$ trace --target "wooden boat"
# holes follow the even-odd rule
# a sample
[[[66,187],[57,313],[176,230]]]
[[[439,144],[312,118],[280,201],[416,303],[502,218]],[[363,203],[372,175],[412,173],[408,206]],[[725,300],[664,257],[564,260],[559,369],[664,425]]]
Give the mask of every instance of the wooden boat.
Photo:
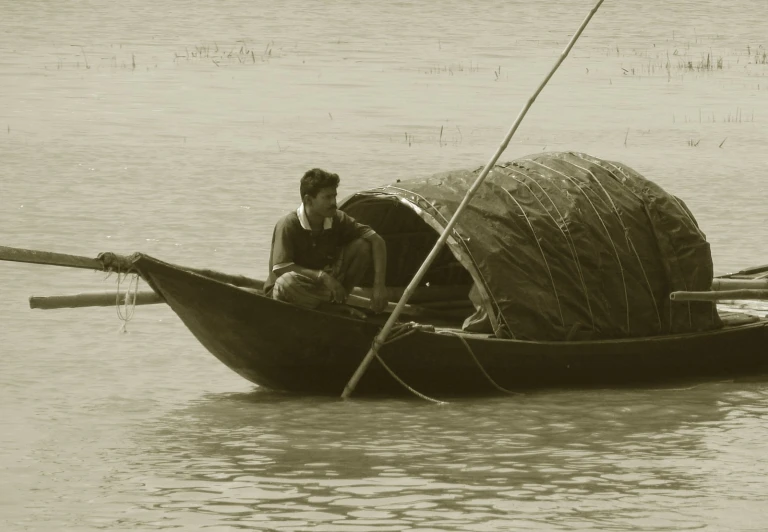
[[[378,355],[397,377],[421,393],[438,396],[496,393],[547,388],[652,384],[752,376],[768,372],[768,319],[744,314],[721,314],[724,327],[711,331],[638,338],[588,341],[528,341],[496,338],[486,334],[464,332],[458,327],[416,328],[381,347]],[[170,306],[204,347],[229,368],[255,384],[271,389],[304,394],[340,394],[381,326],[381,319],[361,319],[296,307],[203,275],[182,269],[145,255],[137,255],[134,264],[139,273]],[[355,394],[381,394],[404,393],[404,387],[377,361],[373,362],[358,385]],[[768,265],[725,277],[747,279],[767,276]]]

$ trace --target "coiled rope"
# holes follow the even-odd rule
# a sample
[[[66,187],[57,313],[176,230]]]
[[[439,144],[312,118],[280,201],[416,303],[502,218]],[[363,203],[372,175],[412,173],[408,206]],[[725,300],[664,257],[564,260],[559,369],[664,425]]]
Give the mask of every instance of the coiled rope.
[[[117,272],[116,310],[118,318],[122,323],[119,331],[122,333],[127,333],[127,324],[134,317],[139,281],[139,275],[130,272],[122,274]],[[131,276],[128,282],[128,285],[121,299],[121,278],[123,282],[127,276]]]
[[[97,258],[103,265],[103,269],[107,272],[106,279],[115,272],[117,279],[117,284],[115,305],[118,318],[122,323],[119,331],[122,333],[127,333],[127,324],[134,317],[140,277],[133,267],[133,263],[138,254],[134,254],[130,256],[119,255],[111,252],[100,253]],[[124,294],[121,294],[121,284],[130,276],[127,287]]]

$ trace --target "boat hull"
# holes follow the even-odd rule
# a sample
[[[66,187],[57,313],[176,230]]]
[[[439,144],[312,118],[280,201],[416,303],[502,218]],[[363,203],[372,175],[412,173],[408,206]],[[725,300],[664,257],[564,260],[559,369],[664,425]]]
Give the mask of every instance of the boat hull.
[[[463,342],[458,335],[417,330],[381,347],[380,357],[403,382],[423,393],[443,396],[498,393],[500,388],[517,391],[546,388],[640,385],[733,378],[768,373],[768,319],[706,332],[632,339],[566,342],[531,342],[466,335]],[[174,266],[143,255],[134,263],[144,279],[160,294],[203,346],[229,368],[255,384],[275,390],[306,394],[340,394],[371,345],[380,325],[368,321],[296,307]],[[373,362],[357,386],[356,394],[383,394],[402,393],[404,389],[377,360]]]

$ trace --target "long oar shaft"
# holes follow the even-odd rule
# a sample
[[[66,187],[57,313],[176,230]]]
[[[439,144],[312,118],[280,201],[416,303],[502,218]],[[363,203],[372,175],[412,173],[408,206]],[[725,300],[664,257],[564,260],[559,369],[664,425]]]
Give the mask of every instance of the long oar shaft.
[[[0,260],[29,263],[50,265],[97,270],[103,270],[103,264],[98,259],[59,253],[31,250],[0,246]]]
[[[109,271],[113,270],[130,271],[132,258],[112,253],[103,253],[97,258],[93,258],[59,253],[0,246],[0,260],[67,267],[88,269],[102,271]],[[174,266],[180,269],[241,287],[262,290],[264,281],[243,276],[228,274],[213,270],[192,268],[180,266]]]
[[[439,253],[455,226],[459,216],[476,192],[509,143],[514,134],[533,103],[566,57],[604,0],[598,0],[569,42],[553,67],[538,87],[519,114],[500,145],[490,160],[483,169],[459,205],[429,254],[409,284],[393,312],[373,342],[372,346],[343,390],[342,398],[347,398],[351,394],[377,352],[386,339],[400,314],[402,309]]]
[[[70,308],[101,307],[113,306],[117,304],[124,305],[128,296],[128,304],[139,305],[147,305],[165,303],[164,299],[154,291],[144,290],[133,293],[120,293],[107,291],[51,296],[30,296],[29,301],[30,309],[52,310]],[[448,311],[435,310],[406,305],[402,311],[405,315],[418,318],[436,318],[454,316]],[[346,304],[351,307],[369,309],[371,304],[370,298],[357,294],[363,292],[356,289],[356,293],[349,295]],[[384,312],[392,312],[396,307],[394,303],[389,303]],[[249,291],[254,289],[244,288]]]

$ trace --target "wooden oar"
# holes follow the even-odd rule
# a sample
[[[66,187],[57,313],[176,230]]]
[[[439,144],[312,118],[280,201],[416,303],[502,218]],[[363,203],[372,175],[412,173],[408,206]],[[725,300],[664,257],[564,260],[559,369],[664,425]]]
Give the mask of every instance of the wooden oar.
[[[68,308],[99,307],[113,306],[117,304],[121,305],[125,304],[125,293],[105,292],[82,293],[69,295],[47,296],[30,296],[29,301],[30,309],[42,309],[46,310]],[[153,291],[139,291],[134,294],[131,293],[129,304],[144,305],[164,303],[162,297]]]
[[[55,309],[114,306],[119,297],[120,304],[124,303],[124,295],[106,291],[102,292],[81,293],[68,295],[46,296],[31,296],[29,300],[30,308],[49,310]],[[136,291],[134,300],[136,305],[160,304],[165,302],[161,297],[153,291]],[[355,306],[367,308],[370,303],[370,296],[366,295],[370,290],[355,288],[352,294],[350,294],[348,304]],[[261,292],[250,288],[240,287],[250,291]]]
[[[33,296],[29,298],[30,308],[48,310],[68,308],[105,307],[125,304],[126,294],[118,294],[114,292],[96,292],[67,295],[51,296]],[[144,305],[164,303],[162,297],[153,291],[140,291],[129,296],[129,304]],[[403,314],[412,317],[450,318],[455,317],[449,313],[408,305]],[[358,308],[369,309],[371,300],[363,295],[363,290],[356,288],[346,301],[347,305]],[[384,312],[391,313],[394,309],[396,304],[389,302]],[[253,292],[260,292],[260,290],[238,287]]]
[[[0,246],[0,260],[29,263],[98,270],[103,271],[103,265],[100,260],[93,258],[50,252],[31,250]]]
[[[123,265],[130,260],[123,256],[112,253],[101,253],[98,258],[92,258],[66,254],[0,246],[0,260],[38,264],[88,269],[100,271],[111,270],[114,263]],[[211,278],[243,288],[262,289],[264,281],[250,278],[240,275],[234,275],[207,269],[197,269],[176,265],[174,267]],[[125,271],[129,267],[124,267]]]

